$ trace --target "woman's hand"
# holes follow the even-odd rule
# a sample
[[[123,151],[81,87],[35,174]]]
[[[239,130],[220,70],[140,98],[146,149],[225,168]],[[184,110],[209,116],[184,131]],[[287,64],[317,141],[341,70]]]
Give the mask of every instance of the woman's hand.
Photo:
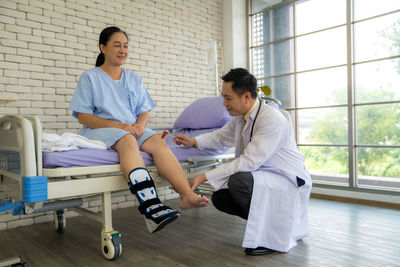
[[[182,144],[187,147],[191,147],[196,145],[196,141],[195,138],[190,138],[183,134],[176,134],[174,137],[173,141],[178,145],[180,145]]]
[[[137,137],[135,138],[140,138],[142,135],[144,131],[144,126],[138,123],[134,123],[136,124],[132,124],[132,130],[131,132]]]
[[[133,134],[136,138],[140,138],[142,135],[144,131],[144,127],[145,128],[142,124],[138,123],[133,124],[127,123],[123,123],[120,125],[120,129],[124,130]]]
[[[121,129],[128,132],[133,133],[134,127],[133,129],[133,124],[127,123],[121,123],[120,128]]]

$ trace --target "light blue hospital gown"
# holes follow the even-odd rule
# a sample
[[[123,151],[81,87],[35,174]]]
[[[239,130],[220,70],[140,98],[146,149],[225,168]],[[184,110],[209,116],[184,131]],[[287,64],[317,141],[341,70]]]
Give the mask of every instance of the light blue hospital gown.
[[[101,118],[116,121],[123,123],[135,123],[139,114],[153,109],[155,104],[144,86],[141,77],[136,73],[122,68],[122,74],[119,82],[117,83],[107,74],[101,68],[97,67],[86,71],[81,75],[70,104],[69,109],[73,111],[73,116],[77,119],[77,113],[83,113],[92,114]],[[80,130],[80,135],[90,139],[103,141],[109,148],[125,135],[130,133],[121,129],[115,128],[104,128],[92,129],[85,126]],[[138,140],[139,146],[148,138],[156,133],[147,127],[143,134]]]

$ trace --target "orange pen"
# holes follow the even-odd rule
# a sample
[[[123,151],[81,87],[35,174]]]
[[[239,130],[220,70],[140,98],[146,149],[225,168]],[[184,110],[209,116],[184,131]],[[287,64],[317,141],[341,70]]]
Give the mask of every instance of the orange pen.
[[[164,130],[161,136],[162,140],[168,133],[168,131]]]

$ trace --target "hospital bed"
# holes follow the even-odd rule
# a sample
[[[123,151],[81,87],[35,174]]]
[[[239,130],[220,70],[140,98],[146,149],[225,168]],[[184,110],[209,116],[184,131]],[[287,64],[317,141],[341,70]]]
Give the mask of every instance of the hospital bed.
[[[13,180],[16,184],[15,192],[7,199],[0,200],[0,213],[7,211],[15,215],[33,214],[54,211],[54,224],[57,231],[62,232],[66,225],[66,217],[63,211],[70,209],[97,221],[102,224],[101,239],[101,248],[104,257],[111,260],[117,259],[122,253],[121,234],[112,227],[112,192],[127,190],[127,184],[121,173],[117,153],[111,150],[89,149],[81,149],[62,152],[42,152],[42,127],[38,117],[13,115],[0,117],[0,181]],[[173,135],[178,132],[193,136],[213,130],[225,124],[231,118],[222,105],[222,97],[210,97],[197,100],[186,108],[175,122],[173,132],[164,138],[177,158],[188,177],[215,167],[227,160],[233,159],[233,154],[224,152],[228,149],[214,150],[202,150],[174,145],[172,141]],[[159,175],[153,164],[151,156],[143,152],[143,157],[157,187],[167,185],[166,181]],[[101,213],[96,213],[82,207],[83,203],[97,196],[101,196]]]

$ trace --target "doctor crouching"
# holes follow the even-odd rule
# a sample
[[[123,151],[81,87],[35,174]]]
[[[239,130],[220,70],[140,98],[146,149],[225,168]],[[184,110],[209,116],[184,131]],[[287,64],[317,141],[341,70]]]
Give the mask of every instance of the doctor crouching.
[[[266,104],[257,98],[257,79],[245,69],[237,68],[231,70],[222,77],[223,83],[221,93],[224,99],[223,105],[234,118],[219,130],[192,138],[182,134],[177,134],[174,138],[174,143],[201,149],[227,147],[235,147],[235,159],[217,168],[196,176],[189,181],[193,190],[207,180],[216,190],[212,196],[212,202],[217,209],[232,215],[239,216],[247,220],[243,243],[244,251],[247,255],[266,255],[275,251],[282,252],[287,252],[309,233],[307,205],[311,190],[312,184],[310,176],[305,167],[304,158],[298,150],[293,131],[289,121],[280,111]]]

